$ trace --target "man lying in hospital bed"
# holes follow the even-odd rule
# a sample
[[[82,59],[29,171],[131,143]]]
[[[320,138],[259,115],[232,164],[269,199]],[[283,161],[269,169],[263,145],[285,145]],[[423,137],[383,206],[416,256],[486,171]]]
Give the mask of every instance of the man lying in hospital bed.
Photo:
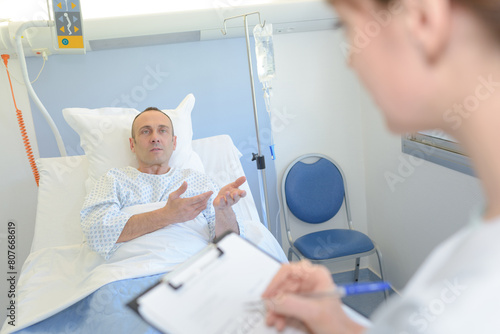
[[[202,244],[230,231],[243,235],[243,226],[238,225],[232,206],[247,194],[239,188],[245,181],[245,177],[241,177],[225,186],[219,191],[215,182],[205,174],[189,169],[178,169],[169,167],[169,160],[176,147],[175,129],[168,115],[155,108],[149,108],[136,116],[132,124],[130,148],[135,155],[139,166],[137,169],[129,166],[118,169],[112,169],[100,178],[86,200],[82,212],[82,227],[87,241],[91,248],[108,260],[122,243],[161,229],[167,239],[169,234],[176,233],[184,234],[186,230],[197,233],[197,237],[186,238],[186,241],[196,243],[199,238]],[[134,214],[122,209],[153,203],[161,203],[156,210]]]
[[[155,181],[151,186],[152,197],[144,187],[132,187],[122,195],[130,199],[143,191],[148,193],[148,200],[142,197],[126,202],[129,207],[123,208],[122,225],[107,230],[90,223],[95,208],[101,207],[92,195],[88,196],[82,212],[84,229],[87,233],[84,243],[79,214],[86,193],[109,168],[131,165],[140,169],[130,159],[133,154],[117,156],[122,146],[129,151],[122,132],[130,133],[130,125],[138,111],[106,109],[93,111],[76,109],[63,111],[65,118],[80,135],[81,144],[86,153],[85,157],[40,159],[41,178],[34,239],[31,252],[23,267],[17,287],[17,310],[14,327],[5,322],[1,333],[19,331],[25,333],[47,332],[54,333],[77,332],[156,333],[124,306],[139,293],[156,282],[161,276],[199,251],[216,235],[227,229],[236,231],[282,262],[286,261],[283,251],[272,235],[258,220],[258,215],[248,186],[243,179],[233,183],[243,172],[239,159],[239,154],[228,136],[217,136],[191,142],[192,135],[190,115],[195,98],[189,94],[177,109],[168,111],[178,138],[176,149],[170,160],[173,167],[167,174],[159,175],[141,173],[132,167],[117,170],[135,177],[168,177],[177,173],[183,175],[167,185],[171,191],[162,193],[153,188],[161,183]],[[193,216],[200,209],[201,217],[190,220],[191,216],[178,220],[187,222],[173,224],[139,236],[133,233],[129,241],[117,244],[118,238],[124,236],[121,229],[130,217],[154,210],[166,210],[165,201],[172,190],[175,198],[182,193],[179,199],[201,198],[203,205],[194,210]],[[185,167],[193,168],[210,175],[214,181],[200,173],[181,171]],[[219,218],[217,209],[232,209],[229,213]],[[183,176],[187,181],[187,190],[183,184]],[[150,200],[160,201],[146,204]],[[123,128],[119,124],[129,124]]]

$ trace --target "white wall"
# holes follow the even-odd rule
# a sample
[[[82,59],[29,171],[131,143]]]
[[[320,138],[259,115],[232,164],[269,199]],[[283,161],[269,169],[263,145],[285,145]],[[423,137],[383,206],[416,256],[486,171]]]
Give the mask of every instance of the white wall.
[[[273,111],[288,115],[287,122],[282,122],[275,126],[274,138],[277,152],[277,159],[275,164],[279,182],[287,165],[300,155],[308,153],[321,153],[331,157],[343,168],[347,180],[354,228],[364,232],[368,231],[367,225],[363,147],[363,131],[359,103],[359,85],[355,76],[347,67],[340,49],[338,46],[341,41],[341,32],[329,31],[322,31],[274,36],[276,69],[277,77],[273,82],[274,99],[273,104]],[[354,261],[336,265],[331,269],[336,271],[353,270]],[[335,219],[337,227],[346,227],[342,223],[342,219]],[[288,242],[283,238],[283,245],[287,246]],[[297,229],[300,224],[293,224]],[[286,232],[281,235],[286,239]]]
[[[37,188],[25,151],[17,121],[15,109],[7,76],[3,62],[0,65],[0,141],[2,145],[0,151],[1,160],[0,167],[0,216],[0,271],[3,275],[0,283],[0,321],[5,320],[7,304],[12,298],[8,298],[10,287],[6,279],[13,275],[6,273],[15,272],[14,277],[18,280],[21,267],[28,255],[32,240],[36,206]],[[12,78],[14,92],[18,108],[22,111],[35,156],[39,156],[34,133],[30,107],[25,87]],[[15,222],[16,228],[15,241],[15,267],[13,271],[8,266],[8,250],[7,245],[8,225],[9,221]],[[8,64],[11,75],[21,81],[22,78],[18,60],[12,59]]]

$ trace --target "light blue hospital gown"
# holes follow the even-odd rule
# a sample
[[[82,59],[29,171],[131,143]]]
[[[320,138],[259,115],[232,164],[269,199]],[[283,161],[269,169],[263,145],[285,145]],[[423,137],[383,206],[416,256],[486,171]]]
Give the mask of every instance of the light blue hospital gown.
[[[180,196],[184,198],[195,196],[208,191],[213,191],[213,195],[209,199],[207,207],[201,214],[206,219],[209,232],[211,242],[215,236],[215,211],[212,203],[219,191],[217,184],[208,176],[193,170],[172,168],[168,173],[160,175],[142,173],[133,167],[126,167],[110,170],[99,179],[91,193],[86,197],[81,214],[81,223],[84,234],[89,246],[107,260],[120,245],[116,243],[124,227],[131,215],[121,211],[126,207],[143,204],[167,201],[170,193],[177,190],[185,180],[188,185],[186,192]]]

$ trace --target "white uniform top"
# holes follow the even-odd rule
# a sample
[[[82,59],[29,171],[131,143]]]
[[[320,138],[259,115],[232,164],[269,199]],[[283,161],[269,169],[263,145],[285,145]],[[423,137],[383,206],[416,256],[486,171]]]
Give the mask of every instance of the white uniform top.
[[[367,331],[371,334],[407,334],[422,333],[443,334],[500,333],[500,217],[494,221],[486,223],[476,219],[468,226],[458,232],[436,249],[432,253],[408,284],[401,296],[396,296],[376,311],[373,317],[373,327]]]
[[[208,202],[207,208],[200,214],[206,220],[210,242],[215,236],[215,211],[212,203],[218,193],[219,189],[215,182],[208,176],[193,170],[172,168],[168,173],[160,175],[143,173],[132,167],[126,167],[110,170],[99,179],[91,193],[86,197],[81,213],[81,224],[86,240],[91,248],[107,260],[120,245],[116,243],[125,225],[132,215],[122,211],[123,208],[143,204],[167,201],[170,193],[177,190],[185,180],[189,187],[181,197],[185,198],[195,196],[208,191],[214,191]],[[239,234],[243,234],[241,225]]]

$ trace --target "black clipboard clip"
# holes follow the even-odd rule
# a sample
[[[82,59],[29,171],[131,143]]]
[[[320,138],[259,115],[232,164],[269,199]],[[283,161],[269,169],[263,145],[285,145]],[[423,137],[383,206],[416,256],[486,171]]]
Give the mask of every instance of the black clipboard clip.
[[[235,232],[228,231],[217,237],[216,237],[210,245],[195,256],[174,269],[174,272],[163,277],[162,282],[168,285],[175,290],[180,289],[185,284],[201,274],[206,269],[223,255],[224,251],[217,246],[217,243],[227,236]]]
[[[202,306],[212,305],[206,314],[216,311],[216,307],[225,302],[224,298],[212,298],[216,294],[231,294],[237,305],[248,301],[248,293],[253,294],[253,298],[258,299],[265,280],[270,279],[279,268],[279,262],[267,253],[263,252],[251,242],[232,233],[228,233],[221,236],[194,256],[176,267],[156,284],[138,296],[128,304],[139,316],[152,326],[163,332],[200,333],[207,332],[206,323],[191,322],[189,325],[185,323],[194,317]],[[223,313],[229,316],[224,320],[224,324],[230,317],[232,322],[244,313],[237,307],[229,306]],[[239,278],[249,278],[250,290],[245,292],[239,284]],[[208,294],[204,294],[208,282],[214,282],[217,281],[213,289]],[[211,334],[220,333],[220,327],[209,326]],[[162,311],[168,310],[175,317],[165,317]],[[188,311],[178,305],[194,305]],[[265,270],[261,272],[255,271],[262,263]],[[225,277],[224,273],[229,270],[235,271]],[[188,326],[191,330],[185,331],[183,326]],[[237,322],[234,326],[239,326]]]
[[[172,272],[168,273],[158,282],[144,291],[138,296],[127,304],[130,308],[140,315],[138,308],[139,308],[138,299],[142,296],[148,293],[160,284],[165,284],[178,291],[184,284],[198,276],[208,267],[218,259],[224,255],[224,251],[217,246],[218,242],[233,232],[228,231],[217,238],[199,253],[193,257],[176,267]]]
[[[178,266],[172,274],[167,274],[162,280],[162,282],[168,285],[175,290],[177,290],[190,281],[191,281],[200,275],[209,267],[222,256],[224,255],[224,251],[215,244],[211,244],[206,248],[190,260]]]

